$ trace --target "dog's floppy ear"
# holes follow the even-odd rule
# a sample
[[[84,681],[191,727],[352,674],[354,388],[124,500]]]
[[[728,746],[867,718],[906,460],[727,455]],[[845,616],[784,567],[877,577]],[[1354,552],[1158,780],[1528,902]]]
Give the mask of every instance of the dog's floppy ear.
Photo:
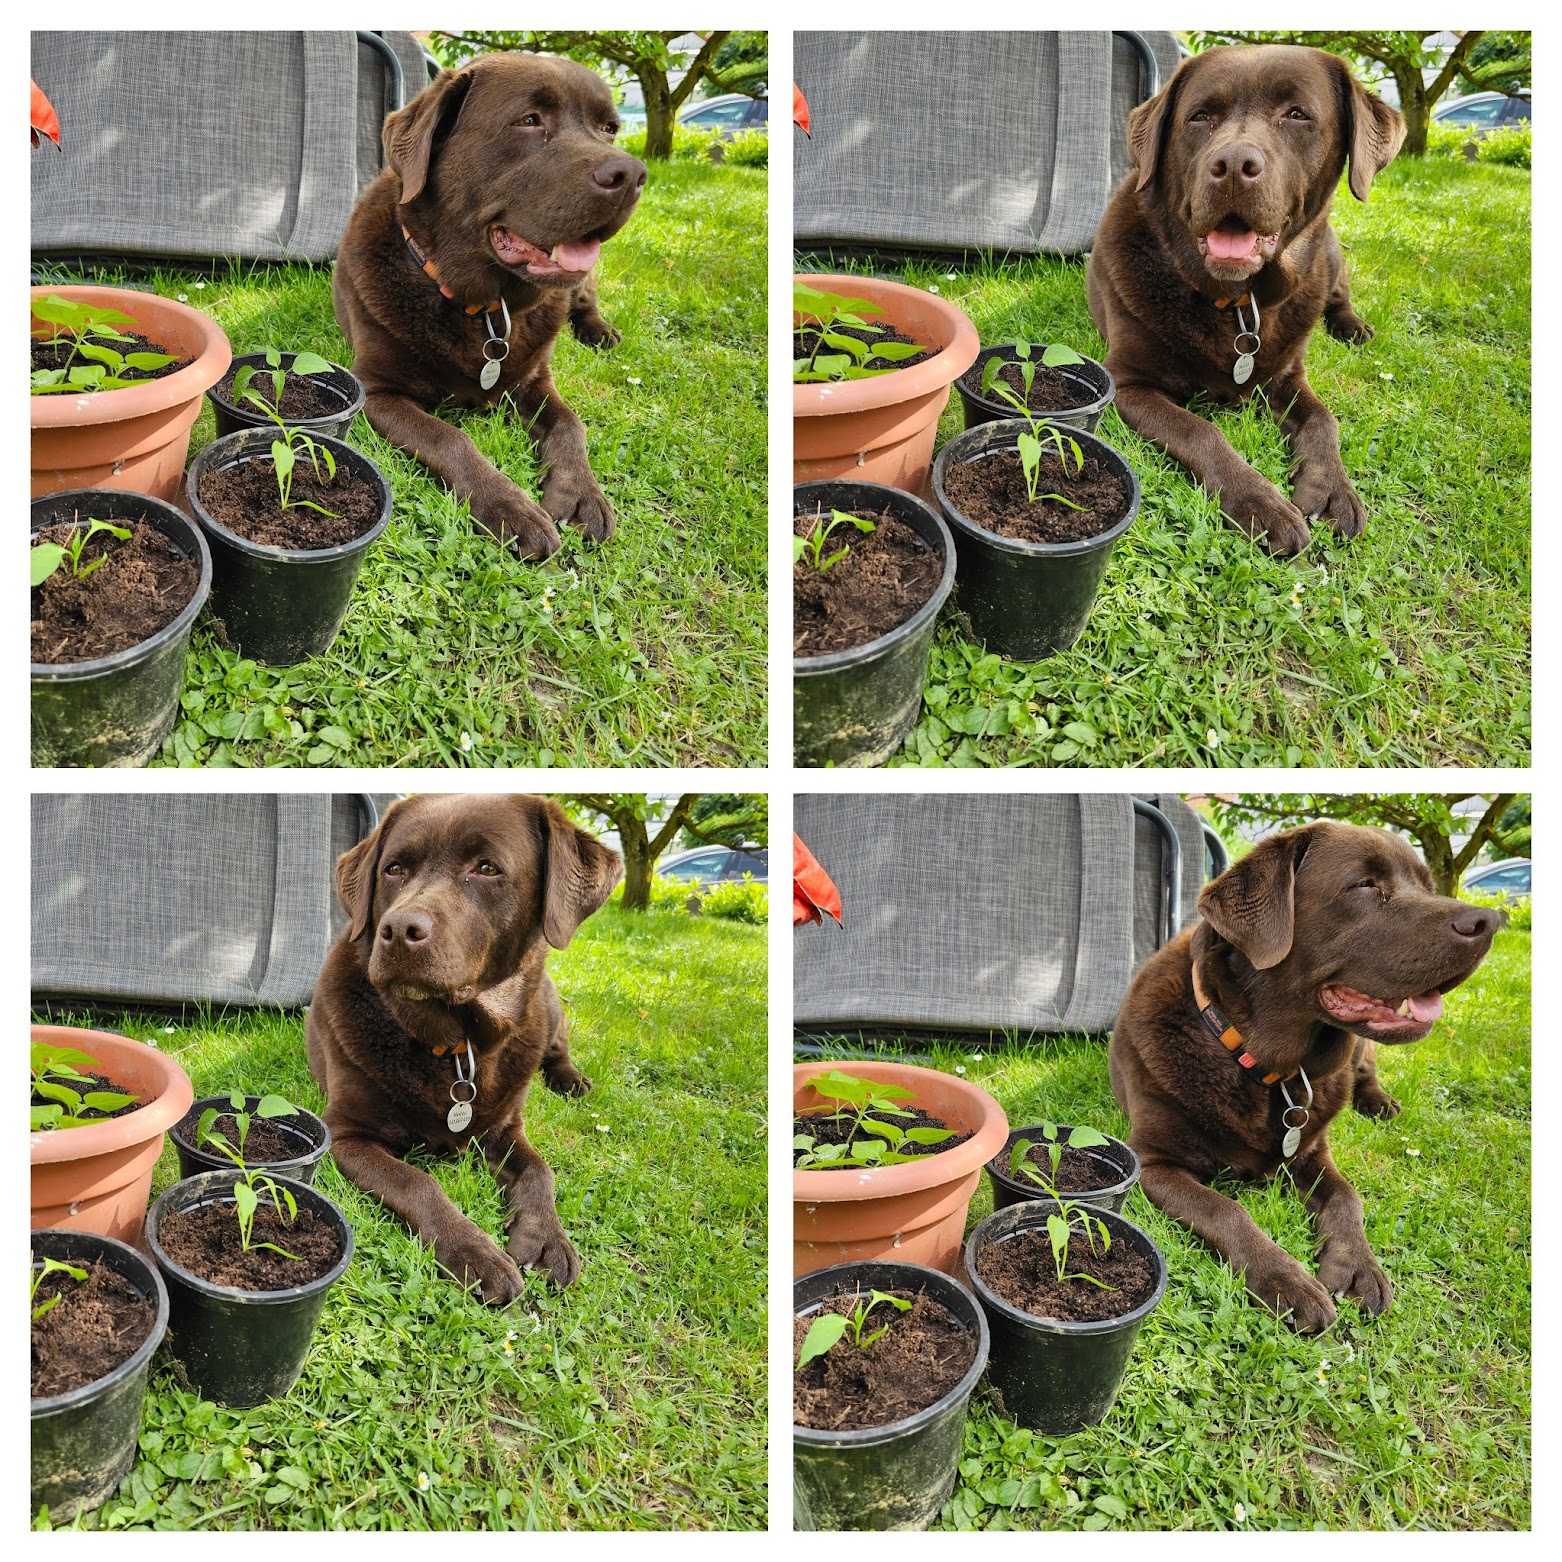
[[[1355,77],[1344,60],[1331,54],[1334,67],[1344,79],[1344,120],[1349,163],[1349,188],[1356,199],[1366,201],[1374,178],[1393,160],[1405,140],[1406,128],[1401,114],[1377,96],[1367,91]]]
[[[1310,829],[1304,828],[1267,837],[1256,844],[1248,855],[1202,889],[1197,909],[1219,935],[1242,952],[1256,969],[1267,969],[1280,963],[1289,953],[1293,942],[1295,876],[1311,837]]]
[[[456,71],[443,71],[412,102],[386,120],[381,134],[386,163],[401,176],[400,204],[408,204],[418,196],[425,185],[436,139],[452,130],[472,85],[472,70]]]
[[[1127,143],[1130,160],[1136,172],[1135,191],[1142,190],[1153,181],[1158,172],[1163,151],[1169,113],[1180,85],[1182,68],[1157,94],[1134,109],[1128,118]]]
[[[382,840],[391,809],[388,809],[376,827],[363,841],[338,857],[334,877],[338,899],[349,920],[347,934],[349,941],[356,941],[367,929],[372,918],[372,908]]]
[[[545,874],[543,894],[543,931],[548,944],[557,949],[566,949],[579,925],[604,904],[623,873],[621,856],[575,825],[557,803],[549,799],[539,799],[545,855]]]

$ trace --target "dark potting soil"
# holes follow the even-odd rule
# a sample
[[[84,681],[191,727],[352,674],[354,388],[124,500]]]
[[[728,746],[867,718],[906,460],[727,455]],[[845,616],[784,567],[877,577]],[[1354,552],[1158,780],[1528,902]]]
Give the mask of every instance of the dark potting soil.
[[[158,529],[144,522],[131,522],[132,537],[122,541],[105,532],[98,533],[82,550],[83,567],[100,556],[106,561],[82,578],[73,578],[68,560],[31,593],[31,660],[35,665],[84,662],[123,651],[146,640],[175,619],[192,599],[200,580],[197,562],[185,557]],[[66,544],[76,528],[63,521],[40,530],[33,540]]]
[[[1009,1304],[1040,1318],[1069,1322],[1099,1321],[1124,1316],[1149,1298],[1155,1289],[1156,1273],[1151,1261],[1119,1239],[1105,1252],[1100,1234],[1093,1226],[1094,1250],[1078,1228],[1078,1216],[1068,1244],[1066,1275],[1084,1274],[1103,1281],[1111,1290],[1077,1279],[1058,1280],[1050,1242],[1044,1230],[1026,1230],[1007,1240],[987,1243],[977,1254],[976,1267],[980,1278]]]
[[[281,414],[286,419],[299,421],[340,414],[345,406],[341,398],[320,382],[326,376],[312,377],[288,373],[284,380]],[[237,368],[231,368],[217,386],[217,394],[227,405],[261,417],[262,411],[246,396],[242,402],[234,401],[233,390]],[[247,389],[260,395],[270,405],[275,407],[274,390],[269,368],[263,368],[254,375]]]
[[[87,1266],[87,1278],[81,1282],[59,1271],[46,1277],[31,1302],[34,1310],[56,1294],[61,1299],[31,1325],[31,1398],[48,1398],[80,1388],[101,1378],[128,1359],[144,1343],[156,1322],[156,1307],[120,1275],[100,1261]]]
[[[1064,1146],[1056,1175],[1052,1171],[1047,1147],[1044,1141],[1034,1141],[1024,1160],[1036,1167],[1052,1186],[1061,1192],[1072,1193],[1087,1192],[1114,1186],[1127,1175],[1122,1170],[1106,1162],[1095,1159],[1087,1151]],[[1023,1185],[1029,1181],[1022,1171],[1017,1175],[1010,1172],[1011,1147],[1006,1149],[991,1163]]]
[[[273,462],[265,457],[207,471],[200,480],[198,497],[205,510],[225,528],[257,544],[301,551],[338,547],[367,533],[381,517],[381,496],[375,485],[338,464],[335,480],[323,484],[315,478],[309,458],[300,451],[292,475],[289,508],[282,510]],[[304,505],[305,500],[336,513],[327,516]]]
[[[66,337],[56,342],[31,340],[31,367],[33,371],[60,368],[93,361],[79,357],[72,362],[73,338]],[[103,345],[124,356],[140,352],[167,354],[169,349],[149,339],[127,331],[125,341],[105,341]],[[173,362],[157,369],[147,370],[126,367],[116,377],[128,381],[155,380],[175,373],[194,361],[190,356],[181,358],[175,353]]]
[[[308,1145],[279,1126],[275,1120],[252,1116],[242,1152],[246,1164],[251,1166],[296,1159],[308,1153]],[[239,1143],[238,1125],[231,1114],[223,1114],[212,1123],[212,1131],[223,1136],[229,1144],[238,1147]],[[198,1147],[219,1157],[221,1152],[215,1150],[202,1139]],[[193,1142],[197,1136],[193,1131],[188,1135]]]
[[[137,1096],[137,1092],[113,1081],[106,1076],[83,1070],[86,1079],[61,1081],[81,1095],[98,1092],[107,1092],[137,1097],[129,1103],[113,1110],[84,1107],[79,1113],[71,1114],[86,1120],[109,1120],[136,1110],[144,1104]],[[31,1105],[35,1107],[58,1103],[34,1093],[31,1098]]]
[[[915,338],[886,325],[876,328],[837,325],[830,328],[832,333],[846,336],[875,345],[895,343],[920,345]],[[793,346],[794,361],[806,359],[813,353],[821,332],[819,326],[807,324],[794,329]],[[935,357],[939,349],[925,346],[919,352],[894,362],[889,368],[896,370],[914,366]],[[825,343],[820,349],[821,355],[830,355],[840,351]],[[873,368],[886,368],[884,362],[870,359],[866,366]]]
[[[836,1121],[829,1113],[794,1114],[794,1135],[803,1134],[811,1135],[817,1143],[839,1144],[851,1142],[855,1120],[853,1114]],[[909,1116],[897,1116],[884,1118],[903,1130],[915,1128],[950,1129],[952,1125],[919,1109],[908,1108]],[[919,1156],[938,1154],[958,1146],[972,1137],[971,1133],[955,1130],[953,1136],[934,1145],[904,1144],[896,1147],[901,1153]],[[820,1170],[849,1169],[854,1168],[822,1167],[810,1168]],[[794,1166],[804,1152],[794,1151]],[[878,1137],[873,1134],[859,1137]]]
[[[262,1201],[255,1214],[249,1251],[242,1247],[235,1206],[223,1201],[169,1213],[162,1221],[158,1237],[165,1251],[176,1263],[210,1282],[247,1291],[272,1291],[292,1288],[322,1277],[335,1265],[343,1250],[336,1230],[310,1208],[300,1206],[296,1220],[284,1223],[261,1188]],[[268,1241],[297,1256],[296,1261],[256,1245]]]
[[[951,463],[944,481],[945,492],[967,519],[984,529],[1009,538],[1037,543],[1063,543],[1091,538],[1109,529],[1125,515],[1130,497],[1118,478],[1087,454],[1082,472],[1077,473],[1071,450],[1066,476],[1056,456],[1044,450],[1039,463],[1038,498],[1034,504],[1029,501],[1022,464],[1016,450],[999,450],[975,460]],[[1044,496],[1057,492],[1084,508],[1076,510]]]
[[[1028,408],[1034,412],[1066,411],[1087,405],[1098,399],[1095,391],[1066,375],[1061,368],[1048,368],[1037,363],[1029,394],[1024,394],[1023,374],[1019,362],[1008,362],[998,373],[997,379],[1007,385],[1016,397],[1023,397]],[[960,383],[970,394],[980,396],[985,363],[978,363],[961,376]],[[983,398],[1004,405],[994,386]]]
[[[837,526],[824,545],[825,557],[849,544],[849,554],[821,573],[803,557],[794,566],[794,655],[819,656],[868,643],[904,623],[935,593],[944,569],[937,552],[926,544],[914,529],[886,511],[881,515],[866,511],[850,512],[875,522],[875,530],[866,534],[844,524]],[[794,517],[794,535],[808,536],[827,515],[818,510]]]
[[[864,1327],[865,1336],[888,1324],[887,1333],[863,1348],[854,1345],[849,1331],[836,1346],[794,1373],[794,1424],[819,1430],[838,1431],[886,1425],[933,1405],[959,1383],[975,1359],[976,1339],[946,1308],[923,1293],[901,1290],[889,1293],[914,1302],[906,1313],[881,1303],[870,1312]],[[819,1312],[849,1315],[866,1299],[866,1293],[840,1293],[822,1300]],[[794,1318],[794,1362],[800,1352],[812,1318]]]

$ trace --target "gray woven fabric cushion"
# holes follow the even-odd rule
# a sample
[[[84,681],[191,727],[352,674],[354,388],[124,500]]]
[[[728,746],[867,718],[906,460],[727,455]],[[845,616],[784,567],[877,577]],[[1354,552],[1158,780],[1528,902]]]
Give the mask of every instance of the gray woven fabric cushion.
[[[794,941],[794,1025],[811,1030],[864,1027],[947,1030],[1102,1031],[1109,1027],[1133,969],[1134,817],[1126,795],[994,794],[802,794],[794,805],[797,831],[838,886],[844,903],[844,925],[802,928]]]
[[[1160,831],[1150,822],[1140,817],[1135,820],[1134,932],[1135,966],[1144,961],[1158,948],[1167,874],[1170,870],[1170,851]],[[1181,860],[1181,896],[1177,916],[1171,927],[1172,935],[1197,918],[1197,896],[1205,880],[1205,848],[1199,815],[1176,794],[1137,794],[1160,809],[1172,827],[1179,844]]]
[[[353,794],[101,794],[36,794],[32,800],[32,988],[37,996],[174,1005],[191,1002],[294,1007],[307,1002],[330,942],[340,925],[332,879],[335,857],[362,836],[363,810]]]
[[[350,32],[40,32],[32,34],[32,74],[60,114],[61,146],[42,145],[31,160],[33,253],[219,258],[321,260],[332,257],[357,194],[381,167],[379,132],[387,107],[386,65]],[[408,33],[386,37],[402,61],[409,98],[427,82],[420,51]]]
[[[1104,32],[798,32],[794,39],[794,76],[810,102],[812,139],[794,138],[794,243],[804,248],[830,244],[911,249],[1076,253],[1088,247],[1113,186],[1127,169],[1125,127],[1128,111],[1145,96],[1139,54],[1127,41]],[[1175,40],[1170,33],[1145,34],[1165,79],[1177,62]]]

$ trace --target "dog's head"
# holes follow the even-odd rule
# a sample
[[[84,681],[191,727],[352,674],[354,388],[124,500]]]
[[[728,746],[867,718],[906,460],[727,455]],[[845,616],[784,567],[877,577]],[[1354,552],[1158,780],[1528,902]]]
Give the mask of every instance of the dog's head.
[[[621,857],[573,824],[556,802],[538,796],[420,795],[393,804],[372,834],[337,860],[336,888],[349,920],[345,935],[351,941],[367,940],[367,977],[380,992],[401,1002],[463,1005],[508,979],[539,940],[562,950],[582,921],[603,905],[622,873]]]
[[[619,121],[608,87],[596,74],[571,61],[522,53],[486,56],[456,71],[444,71],[408,105],[387,120],[382,133],[386,160],[400,180],[399,202],[429,216],[452,271],[479,265],[503,268],[541,287],[573,286],[596,264],[602,244],[627,223],[646,179],[646,165],[614,147]]]
[[[1387,831],[1333,822],[1322,822],[1267,837],[1201,892],[1198,909],[1218,937],[1239,951],[1256,973],[1252,981],[1294,1013],[1388,1043],[1422,1040],[1442,1013],[1443,995],[1469,977],[1485,956],[1501,921],[1497,912],[1436,894],[1428,870],[1407,842]]]
[[[1352,194],[1365,201],[1374,177],[1394,158],[1406,134],[1401,114],[1361,87],[1341,58],[1320,50],[1282,45],[1219,47],[1185,60],[1162,91],[1132,112],[1127,135],[1138,190],[1158,184],[1166,211],[1182,231],[1188,253],[1182,257],[1218,284],[1246,282],[1282,253],[1291,239],[1326,210],[1348,161]]]

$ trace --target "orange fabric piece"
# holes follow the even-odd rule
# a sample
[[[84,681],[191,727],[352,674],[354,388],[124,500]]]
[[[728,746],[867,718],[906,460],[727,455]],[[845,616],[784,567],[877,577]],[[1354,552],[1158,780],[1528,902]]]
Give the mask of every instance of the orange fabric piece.
[[[808,922],[821,923],[826,912],[840,923],[843,918],[840,892],[800,838],[794,832],[794,901],[793,918],[794,926]]]
[[[793,113],[794,123],[807,135],[811,134],[810,128],[811,122],[809,107],[799,88],[794,82],[793,89]]]
[[[58,146],[60,142],[60,126],[57,114],[46,96],[33,80],[31,87],[31,142],[33,146],[38,146],[40,134],[46,136]]]

